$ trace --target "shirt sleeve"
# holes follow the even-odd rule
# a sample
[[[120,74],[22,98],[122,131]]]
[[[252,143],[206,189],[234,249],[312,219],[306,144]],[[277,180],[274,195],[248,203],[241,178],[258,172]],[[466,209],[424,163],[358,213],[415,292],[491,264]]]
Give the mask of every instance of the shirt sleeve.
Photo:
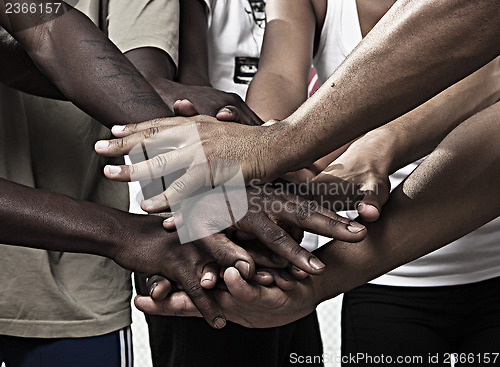
[[[117,46],[123,53],[135,49],[145,47],[153,47],[158,48],[168,53],[177,66],[178,64],[179,22],[179,0],[109,0],[107,21],[108,25],[108,36]]]

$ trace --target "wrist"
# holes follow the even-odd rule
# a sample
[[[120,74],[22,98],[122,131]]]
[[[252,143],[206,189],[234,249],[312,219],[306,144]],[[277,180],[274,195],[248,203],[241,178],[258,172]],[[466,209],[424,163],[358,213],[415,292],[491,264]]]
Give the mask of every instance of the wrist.
[[[165,233],[165,231],[162,225],[163,218],[150,215],[144,215],[127,213],[123,212],[121,215],[116,217],[114,223],[111,223],[111,234],[108,238],[108,245],[106,246],[108,249],[109,257],[115,260],[124,252],[133,247],[137,247],[144,242],[152,242],[157,239],[162,239]]]
[[[392,173],[391,171],[398,153],[396,148],[397,142],[397,138],[393,135],[374,130],[354,141],[344,154],[340,156],[340,160],[344,157],[350,157],[360,164],[366,164],[374,170],[382,175],[388,176]]]
[[[275,164],[277,173],[276,178],[286,173],[296,171],[308,166],[315,161],[304,147],[303,134],[297,133],[297,128],[290,120],[286,119],[281,121],[275,120],[271,120],[266,123],[266,139],[264,142],[270,151],[269,155],[275,158]]]

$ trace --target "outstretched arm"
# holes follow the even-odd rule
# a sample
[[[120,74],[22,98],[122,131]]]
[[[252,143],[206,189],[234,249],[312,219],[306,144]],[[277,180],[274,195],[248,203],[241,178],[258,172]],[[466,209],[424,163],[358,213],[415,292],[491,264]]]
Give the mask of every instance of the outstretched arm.
[[[400,0],[393,6],[319,91],[281,125],[283,130],[276,141],[287,142],[288,150],[284,143],[275,146],[283,153],[283,168],[301,168],[305,162],[309,163],[374,128],[388,122],[409,111],[492,60],[500,53],[498,34],[500,30],[500,8],[495,0],[482,0],[472,3],[465,0],[416,1]]]
[[[218,302],[223,306],[228,319],[252,327],[266,327],[282,325],[293,321],[311,312],[320,302],[360,285],[393,269],[439,248],[466,234],[500,215],[500,195],[494,183],[500,180],[500,153],[498,119],[500,112],[500,102],[472,117],[453,130],[436,149],[392,195],[379,221],[368,224],[368,236],[358,244],[351,244],[335,241],[317,251],[317,255],[327,264],[325,272],[317,276],[311,276],[289,291],[283,291],[276,287],[261,287],[245,281],[231,268],[226,271],[224,278],[229,291],[220,291],[217,295]],[[195,316],[197,312],[183,293],[176,293],[162,302],[155,302],[146,297],[136,298],[136,306],[145,312],[189,316]],[[482,209],[473,212],[470,208],[480,208]]]
[[[6,14],[6,2],[0,1],[0,23],[24,48],[32,60],[47,78],[53,82],[66,98],[107,126],[120,122],[131,123],[160,117],[171,116],[172,112],[132,64],[88,18],[75,9],[64,3],[59,9],[58,13]],[[43,5],[48,2],[41,0],[30,0],[29,4]]]
[[[500,99],[500,58],[499,57],[476,72],[412,111],[389,123],[369,132],[355,142],[325,170],[315,177],[309,177],[312,188],[317,200],[327,204],[335,202],[344,206],[332,207],[337,210],[357,209],[362,218],[369,221],[377,220],[389,194],[389,175],[408,164],[430,153],[449,132],[466,119],[494,103]],[[331,195],[321,187],[332,187],[333,184],[346,186],[341,192],[347,194],[343,196],[337,192]]]
[[[216,129],[201,122],[196,123],[207,159],[212,162],[228,159],[240,163],[246,182],[270,182],[285,173],[303,168],[355,138],[404,114],[486,64],[500,54],[498,35],[500,28],[500,10],[496,0],[480,0],[473,3],[465,0],[418,1],[400,0],[395,4],[351,55],[312,98],[307,101],[290,117],[271,126],[250,127],[233,124],[220,124]],[[187,174],[174,184],[182,189],[182,193],[170,186],[166,189],[165,196],[181,199],[206,184],[202,177],[189,168]],[[120,130],[120,135],[138,142],[152,135],[147,126],[164,131],[187,120],[167,121],[163,126],[161,121],[143,124],[139,133],[134,137],[126,136],[136,132],[137,128]],[[189,162],[194,147],[182,137],[177,137],[184,151],[161,155],[165,167],[172,166],[173,162]],[[98,149],[100,155],[117,155],[125,142],[118,140]],[[216,181],[224,182],[231,178],[222,172]]]

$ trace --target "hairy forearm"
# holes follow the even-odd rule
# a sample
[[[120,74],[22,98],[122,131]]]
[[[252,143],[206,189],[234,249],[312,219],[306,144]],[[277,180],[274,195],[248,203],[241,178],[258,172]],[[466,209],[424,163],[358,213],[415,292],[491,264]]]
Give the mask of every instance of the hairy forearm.
[[[66,5],[65,13],[42,24],[31,16],[22,14],[10,15],[7,19],[3,8],[2,24],[21,44],[38,67],[58,88],[70,100],[87,113],[108,126],[120,123],[130,123],[172,115],[171,111],[144,78],[130,62],[88,18],[78,11]],[[38,4],[45,1],[33,1]]]
[[[450,133],[437,148],[415,171],[407,180],[394,191],[379,221],[367,224],[368,232],[367,238],[358,244],[348,244],[336,242],[321,249],[317,255],[327,264],[325,274],[316,279],[323,300],[360,285],[382,274],[439,248],[468,233],[500,215],[499,199],[500,195],[495,184],[500,181],[500,153],[498,119],[500,112],[500,102],[461,124]],[[471,208],[481,208],[477,212]],[[473,243],[469,251],[474,251]]]
[[[473,2],[462,0],[419,1],[399,0],[319,91],[281,125],[276,134],[276,141],[286,141],[288,147],[276,146],[290,162],[283,167],[300,168],[355,138],[404,114],[492,60],[500,53],[498,34],[500,30],[500,8],[495,0],[482,0]]]

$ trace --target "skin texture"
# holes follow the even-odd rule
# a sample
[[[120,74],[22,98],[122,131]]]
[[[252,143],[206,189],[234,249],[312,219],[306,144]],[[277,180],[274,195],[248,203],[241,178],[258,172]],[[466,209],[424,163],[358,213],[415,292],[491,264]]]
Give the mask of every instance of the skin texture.
[[[285,177],[295,183],[308,182],[316,200],[334,210],[358,209],[361,217],[370,222],[378,218],[382,207],[389,197],[389,175],[405,165],[430,153],[451,130],[470,116],[497,101],[500,97],[500,59],[497,59],[414,110],[379,128],[371,131],[353,143],[345,153],[328,161],[331,165],[321,173],[306,169],[292,177],[288,173]],[[270,0],[267,5],[267,24],[259,71],[251,83],[247,96],[247,102],[263,119],[285,119],[303,103],[308,89],[307,78],[309,74],[308,66],[312,63],[314,41],[319,36],[326,13],[326,0],[300,0],[290,3],[285,0]],[[363,36],[369,32],[395,1],[371,1],[357,0],[357,7]],[[330,187],[345,187],[348,195],[329,194],[326,184]]]
[[[23,92],[49,98],[56,99],[65,100],[66,98],[54,84],[46,77],[39,70],[28,55],[20,45],[5,29],[0,28],[0,45],[2,57],[0,60],[0,82],[5,85]]]
[[[35,64],[56,86],[69,100],[96,119],[107,126],[111,126],[118,121],[129,123],[159,117],[172,116],[172,112],[162,101],[158,95],[137,70],[91,21],[80,12],[64,4],[60,9],[66,13],[42,23],[23,14],[5,14],[5,3],[0,2],[0,24],[21,44]],[[36,4],[45,4],[45,1],[32,1]],[[67,29],[78,29],[78,32],[68,32]],[[101,100],[106,100],[111,103],[102,104]],[[55,53],[58,58],[52,58]]]
[[[117,211],[110,211],[96,205],[73,201],[61,195],[43,193],[2,180],[1,199],[9,204],[3,214],[2,242],[17,245],[30,246],[48,249],[94,253],[110,257],[123,266],[146,276],[160,274],[179,283],[192,295],[211,325],[219,328],[224,326],[225,320],[223,314],[210,296],[204,293],[199,284],[204,272],[209,272],[214,259],[196,249],[192,244],[180,246],[176,234],[164,231],[161,218],[125,217]],[[171,111],[134,66],[83,14],[65,5],[61,8],[64,12],[52,18],[39,19],[23,15],[6,15],[4,2],[0,2],[0,24],[13,35],[36,66],[54,85],[67,98],[107,126],[112,126],[116,121],[135,122],[152,118],[173,115]],[[168,78],[173,71],[167,67],[166,55],[153,49],[143,49],[126,54],[146,75],[160,73],[161,77]],[[116,225],[122,219],[128,228],[137,230],[130,243],[123,241],[123,227]],[[26,221],[27,216],[31,227],[24,231],[12,230]],[[81,221],[66,213],[69,206],[76,207],[74,212],[81,216]],[[73,246],[67,246],[68,241],[62,243],[61,238],[74,238]],[[38,201],[47,204],[42,209],[31,203]],[[103,233],[111,234],[103,238],[99,237]],[[43,0],[32,4],[46,4]],[[144,246],[138,246],[137,241],[143,242]],[[160,269],[160,265],[168,268]]]
[[[452,131],[427,158],[391,196],[380,219],[376,222],[368,224],[368,236],[358,244],[348,244],[338,241],[320,249],[317,254],[327,265],[325,272],[317,276],[311,276],[300,282],[292,290],[283,290],[276,286],[265,287],[243,280],[234,267],[225,271],[224,279],[228,289],[216,291],[216,296],[228,319],[249,327],[266,327],[282,325],[293,321],[313,310],[320,302],[360,285],[388,271],[437,249],[447,244],[498,216],[500,212],[497,204],[500,196],[493,182],[500,180],[500,147],[496,143],[500,137],[500,131],[497,127],[500,110],[500,102],[470,118]],[[135,304],[141,310],[148,313],[169,315],[196,316],[197,312],[183,292],[176,292],[162,301],[154,301],[148,297],[136,297]],[[469,209],[480,204],[482,210],[472,213]]]
[[[166,116],[172,113],[128,59],[135,63],[140,71],[151,78],[166,80],[174,74],[168,56],[161,51],[151,48],[138,49],[127,53],[128,60],[114,46],[88,19],[76,10],[66,7],[66,13],[45,22],[18,16],[7,17],[2,13],[1,24],[14,35],[30,57],[66,97],[108,126],[116,118],[125,118],[130,122],[157,116]],[[110,244],[112,238],[97,239],[99,225],[104,226],[108,233],[121,216],[116,211],[110,212],[108,221],[98,214],[102,207],[73,201],[60,195],[45,196],[41,194],[39,200],[49,203],[45,210],[29,205],[30,199],[39,192],[4,181],[1,200],[19,203],[3,213],[9,220],[1,233],[7,243],[18,245],[41,247],[48,249],[95,253],[113,258],[119,264],[146,276],[159,274],[179,284],[188,292],[212,326],[219,328],[224,326],[224,316],[211,297],[201,289],[200,280],[217,271],[214,258],[194,244],[180,244],[176,233],[167,233],[161,226],[162,220],[158,218],[145,219],[137,216],[127,217],[126,223],[132,228],[131,221],[151,223],[146,232],[136,224],[137,234],[134,238],[135,243],[140,233],[144,245],[151,241],[152,248],[124,244],[119,248],[117,243]],[[271,230],[264,234],[247,220],[243,225],[247,232],[258,231],[260,240],[268,241],[290,259],[313,273],[319,273],[324,266],[312,255],[289,246],[300,247],[282,230],[267,217]],[[231,263],[228,256],[216,257],[223,266],[236,265],[246,278],[253,276],[253,261],[248,253],[230,251],[229,242],[223,234],[206,240],[213,254],[232,254]],[[7,231],[10,221],[21,223],[28,213],[32,213],[30,219],[35,228],[30,229],[22,236],[16,237]],[[347,239],[358,240],[364,236],[364,227],[358,227],[355,234],[347,228],[353,224],[345,223],[344,227],[331,225],[332,233]],[[64,244],[58,241],[47,241],[53,236],[85,238],[85,241],[77,241],[78,246],[63,248]],[[82,221],[67,215],[65,209],[69,206],[77,207],[75,213],[82,214]],[[122,238],[123,231],[112,231],[113,239]],[[314,219],[305,222],[321,228]],[[169,265],[166,269],[160,269],[160,263]],[[160,239],[164,250],[158,252]],[[242,256],[248,265],[242,267]],[[159,227],[152,230],[153,223]],[[78,32],[67,32],[76,28]]]
[[[290,117],[271,126],[248,128],[228,123],[212,129],[200,123],[198,127],[204,150],[210,161],[228,158],[237,162],[241,165],[246,182],[256,179],[261,182],[268,182],[287,172],[301,169],[357,137],[402,115],[486,64],[500,54],[498,35],[500,20],[500,11],[495,0],[482,0],[473,2],[461,0],[419,1],[401,0],[396,3],[350,56],[313,97],[306,102]],[[178,194],[184,198],[204,183],[195,173],[182,178],[183,192]],[[171,154],[164,157],[164,161],[167,166],[176,160],[188,159],[191,149],[185,149],[181,156]],[[110,154],[110,150],[99,150],[99,153]],[[167,193],[175,195],[169,186]],[[228,177],[220,177],[222,182]]]

